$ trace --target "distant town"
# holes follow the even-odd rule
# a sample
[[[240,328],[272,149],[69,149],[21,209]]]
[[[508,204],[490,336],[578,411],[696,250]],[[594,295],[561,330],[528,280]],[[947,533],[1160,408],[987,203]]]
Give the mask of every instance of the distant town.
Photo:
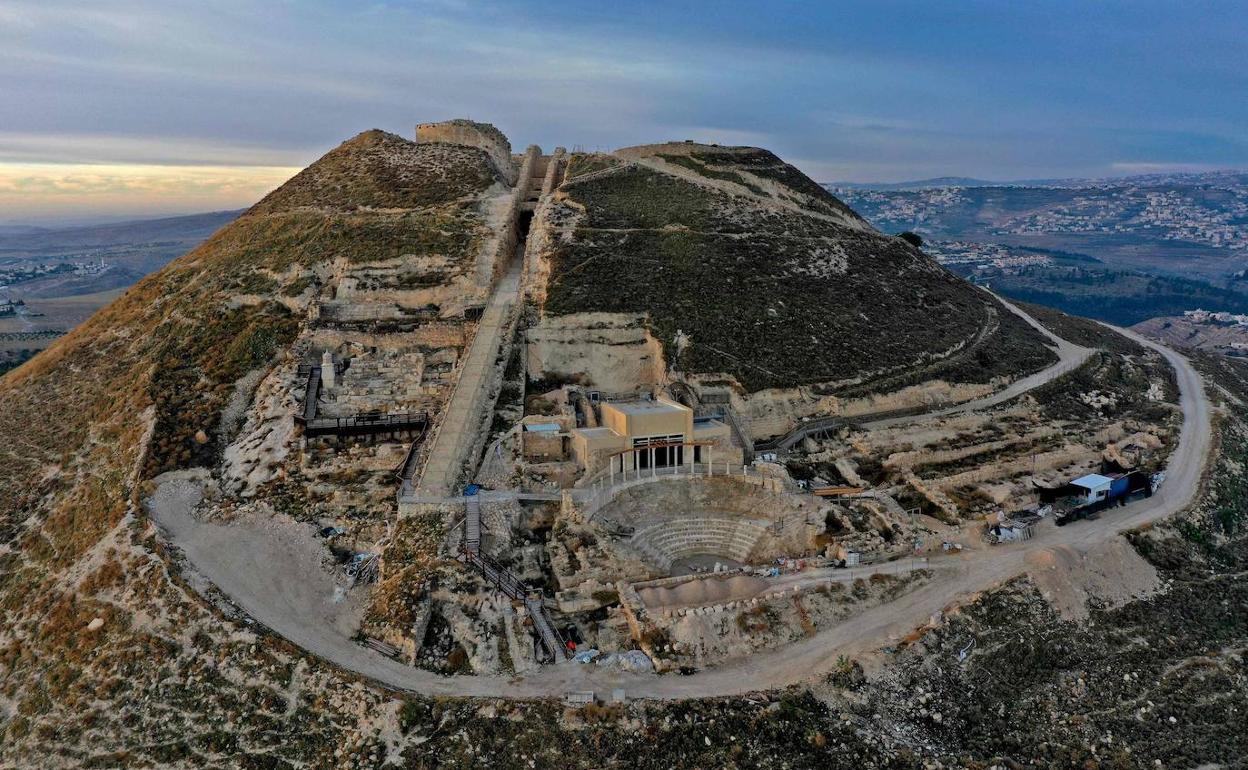
[[[32,264],[25,264],[14,267],[0,268],[0,292],[7,290],[10,286],[48,277],[60,275],[95,276],[107,272],[112,266],[101,259],[97,261],[76,261]]]
[[[828,185],[831,191],[883,230],[908,230],[944,235],[971,228],[996,236],[1072,233],[1126,234],[1237,251],[1248,249],[1248,173],[1217,172],[1206,174],[1153,175],[1115,180],[1093,180],[1007,185],[958,185],[927,187],[890,186],[884,189]]]

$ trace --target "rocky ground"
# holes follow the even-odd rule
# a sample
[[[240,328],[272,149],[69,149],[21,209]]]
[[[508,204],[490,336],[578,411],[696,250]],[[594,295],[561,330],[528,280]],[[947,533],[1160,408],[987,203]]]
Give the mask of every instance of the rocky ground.
[[[79,575],[82,599],[47,606],[40,632],[19,642],[8,638],[0,655],[3,766],[186,767],[705,767],[1150,767],[1243,766],[1248,750],[1240,725],[1248,703],[1248,679],[1243,656],[1248,640],[1248,545],[1243,536],[1242,462],[1248,458],[1248,413],[1234,407],[1222,424],[1222,455],[1207,496],[1193,513],[1131,538],[1161,576],[1160,591],[1115,608],[1092,608],[1085,623],[1063,620],[1025,577],[985,595],[905,646],[843,664],[820,685],[736,699],[569,708],[553,703],[418,698],[380,690],[300,655],[280,639],[207,607],[165,567],[151,532],[138,518],[123,523],[101,547],[94,568]],[[1244,374],[1233,370],[1218,379],[1229,388]]]

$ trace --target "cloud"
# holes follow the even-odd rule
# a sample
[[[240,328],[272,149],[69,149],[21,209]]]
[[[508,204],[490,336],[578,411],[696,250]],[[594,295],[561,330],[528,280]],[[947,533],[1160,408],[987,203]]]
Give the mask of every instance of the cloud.
[[[66,216],[127,214],[137,212],[187,212],[230,209],[248,206],[298,172],[299,168],[256,166],[231,167],[217,166],[119,165],[97,164],[34,164],[0,163],[0,207],[9,219],[40,218],[50,211],[62,212]]]
[[[76,134],[0,132],[0,163],[62,163],[206,166],[304,166],[316,157],[315,151],[207,139],[149,136],[127,136],[87,133]]]
[[[1080,4],[1055,2],[1036,9],[1026,4],[869,3],[803,4],[643,2],[606,6],[547,0],[399,0],[359,4],[342,0],[188,3],[149,0],[5,0],[0,3],[0,104],[10,105],[0,126],[0,162],[246,167],[304,165],[349,136],[375,126],[410,136],[415,122],[464,116],[496,123],[519,148],[531,143],[605,148],[686,137],[766,146],[825,179],[967,175],[995,178],[1105,174],[1114,159],[1153,158],[1230,165],[1248,163],[1248,103],[1226,96],[1242,91],[1247,16],[1210,7],[1138,10],[1125,3],[1090,16]],[[1144,125],[1160,133],[1142,138],[1130,130]],[[1157,50],[1176,51],[1158,69]]]

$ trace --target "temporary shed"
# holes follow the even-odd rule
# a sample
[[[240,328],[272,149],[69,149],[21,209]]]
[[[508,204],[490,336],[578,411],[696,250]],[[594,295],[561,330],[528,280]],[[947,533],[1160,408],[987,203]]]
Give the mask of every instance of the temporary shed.
[[[1106,499],[1110,493],[1113,482],[1111,478],[1098,474],[1088,474],[1075,480],[1070,484],[1083,492],[1086,502],[1091,503]]]

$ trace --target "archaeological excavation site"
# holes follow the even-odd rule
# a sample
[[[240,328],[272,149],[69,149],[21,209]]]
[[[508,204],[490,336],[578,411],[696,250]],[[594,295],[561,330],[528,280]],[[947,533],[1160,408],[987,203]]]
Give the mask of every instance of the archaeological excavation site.
[[[948,272],[910,240],[881,233],[812,180],[765,149],[677,141],[598,152],[516,148],[491,124],[454,120],[417,125],[411,137],[369,130],[332,149],[191,252],[150,276],[3,382],[1,419],[24,425],[30,452],[9,454],[8,495],[25,512],[22,549],[0,555],[45,618],[90,614],[91,629],[49,636],[48,623],[12,610],[0,666],[34,666],[22,650],[34,642],[76,650],[82,633],[117,634],[117,663],[165,655],[204,699],[234,682],[279,675],[292,710],[323,692],[337,710],[384,690],[411,699],[384,718],[401,725],[436,696],[560,704],[577,724],[627,713],[628,704],[742,697],[818,682],[852,699],[868,678],[908,694],[959,673],[1032,660],[980,628],[1002,585],[1020,602],[1044,601],[1046,623],[1079,623],[1155,595],[1169,584],[1155,565],[1175,552],[1118,537],[1186,509],[1197,494],[1211,440],[1205,390],[1187,360],[1137,334],[999,297]],[[962,729],[923,714],[922,741]],[[64,579],[90,587],[82,604],[57,592]],[[65,416],[54,424],[29,417],[54,402]],[[78,667],[47,679],[73,690]],[[911,660],[906,679],[881,666]],[[226,702],[221,719],[243,718]]]
[[[275,191],[185,261],[233,268],[211,294],[226,312],[261,319],[234,339],[244,359],[206,404],[172,395],[157,407],[149,466],[158,473],[146,506],[191,568],[264,625],[328,658],[351,655],[355,670],[419,682],[428,675],[477,678],[467,691],[566,685],[568,692],[645,690],[654,677],[708,673],[833,634],[848,638],[859,619],[907,595],[927,610],[911,627],[944,608],[954,569],[996,564],[1039,531],[1061,543],[1060,526],[1154,493],[1180,424],[1175,377],[1157,350],[1116,334],[1110,346],[1085,346],[1087,325],[1056,313],[1013,306],[951,275],[907,241],[879,233],[819,186],[766,150],[675,142],[597,153],[514,149],[494,126],[457,120],[417,125],[413,140],[373,130],[344,143]],[[221,410],[219,425],[193,423],[205,406]]]

